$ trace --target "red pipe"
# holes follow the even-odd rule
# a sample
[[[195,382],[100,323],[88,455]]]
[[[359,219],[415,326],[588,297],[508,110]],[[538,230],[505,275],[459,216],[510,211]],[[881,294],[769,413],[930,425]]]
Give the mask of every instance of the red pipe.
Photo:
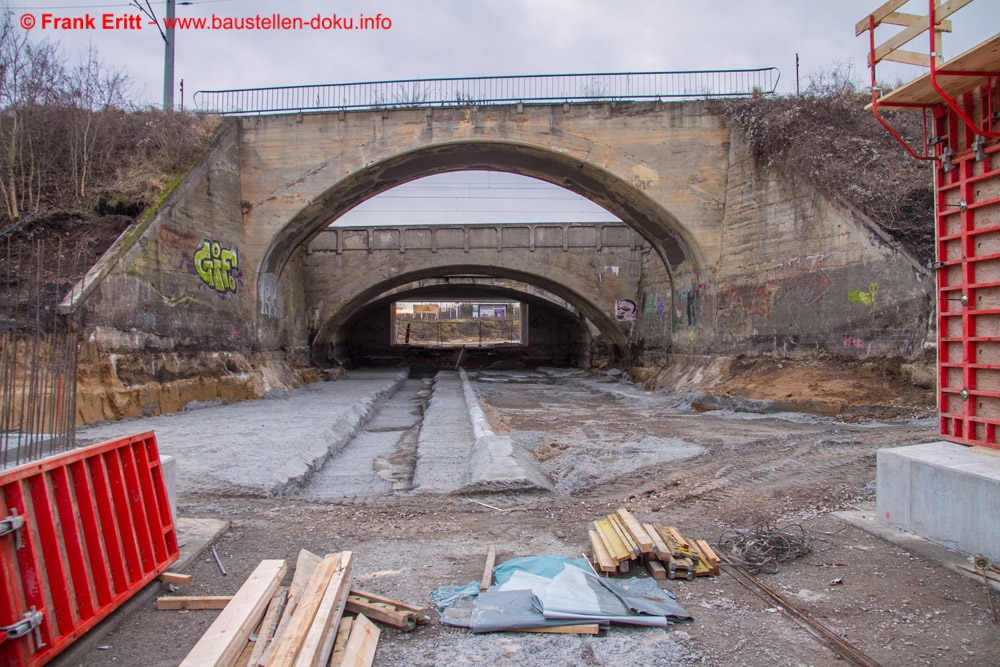
[[[870,57],[872,108],[873,114],[876,119],[895,139],[913,158],[923,161],[928,161],[938,159],[934,156],[927,156],[926,115],[924,119],[925,127],[925,144],[924,149],[925,155],[921,156],[915,152],[905,140],[891,126],[879,112],[879,108],[876,75],[875,42],[874,30],[875,30],[874,16],[870,14],[869,19],[870,47]]]
[[[936,12],[935,0],[929,0],[929,16],[930,56],[930,78],[931,84],[952,111],[961,118],[968,128],[974,133],[985,137],[994,138],[1000,137],[1000,133],[987,131],[978,127],[943,89],[938,83],[937,76],[935,40]],[[992,86],[988,92],[992,97]],[[873,73],[874,71],[874,52],[873,54]],[[986,83],[991,84],[989,77]]]

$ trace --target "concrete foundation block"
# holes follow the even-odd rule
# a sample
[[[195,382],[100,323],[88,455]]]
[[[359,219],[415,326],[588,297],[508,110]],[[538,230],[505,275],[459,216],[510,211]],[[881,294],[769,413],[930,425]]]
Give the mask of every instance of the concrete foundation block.
[[[164,483],[168,497],[171,514],[175,522],[177,521],[177,462],[174,456],[166,455],[161,455],[160,460]]]
[[[981,554],[995,561],[1000,560],[1000,523],[994,518],[1000,505],[1000,458],[975,452],[965,446],[941,441],[924,444],[879,450],[877,454],[877,492],[876,507],[880,520],[900,529],[910,532],[968,555]]]

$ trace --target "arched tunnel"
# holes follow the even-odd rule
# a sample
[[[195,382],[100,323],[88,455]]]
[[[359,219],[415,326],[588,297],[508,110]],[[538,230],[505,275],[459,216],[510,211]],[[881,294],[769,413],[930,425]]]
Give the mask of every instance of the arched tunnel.
[[[466,283],[450,278],[436,279],[417,287],[406,286],[378,296],[326,331],[325,337],[314,339],[312,354],[314,361],[321,364],[341,364],[349,367],[406,365],[417,369],[461,366],[471,368],[517,368],[547,366],[583,367],[603,359],[620,360],[628,354],[618,337],[606,337],[578,308],[545,290],[522,283],[477,277]],[[518,320],[510,322],[517,328],[516,340],[496,342],[471,340],[459,343],[411,341],[397,333],[394,305],[405,301],[483,303],[502,301],[520,304]]]

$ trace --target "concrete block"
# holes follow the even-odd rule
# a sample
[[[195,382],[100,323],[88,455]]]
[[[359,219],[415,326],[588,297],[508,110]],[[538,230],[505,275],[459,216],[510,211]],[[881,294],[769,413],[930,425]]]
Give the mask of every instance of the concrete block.
[[[996,507],[1000,507],[1000,458],[974,452],[966,447],[948,442],[941,441],[924,444],[881,450],[877,453],[877,477],[878,481],[876,505],[879,519],[896,527],[969,555],[981,554],[995,561],[1000,560],[1000,523],[995,520]]]

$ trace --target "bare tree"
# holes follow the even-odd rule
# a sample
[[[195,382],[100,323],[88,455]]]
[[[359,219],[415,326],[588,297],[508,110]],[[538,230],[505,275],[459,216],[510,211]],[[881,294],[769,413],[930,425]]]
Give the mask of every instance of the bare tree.
[[[25,211],[38,204],[41,187],[41,171],[39,167],[39,159],[31,129],[41,108],[57,101],[63,74],[55,46],[49,42],[33,44],[26,33],[15,24],[8,10],[0,20],[0,162],[0,194],[8,216],[15,221]]]
[[[81,57],[77,65],[67,76],[67,94],[72,122],[69,140],[71,170],[75,195],[80,202],[86,200],[88,187],[95,165],[99,160],[96,154],[99,146],[104,146],[106,150],[115,144],[106,135],[109,118],[116,108],[121,109],[127,105],[127,95],[130,84],[125,71],[110,69],[99,60],[97,49],[91,46]]]

